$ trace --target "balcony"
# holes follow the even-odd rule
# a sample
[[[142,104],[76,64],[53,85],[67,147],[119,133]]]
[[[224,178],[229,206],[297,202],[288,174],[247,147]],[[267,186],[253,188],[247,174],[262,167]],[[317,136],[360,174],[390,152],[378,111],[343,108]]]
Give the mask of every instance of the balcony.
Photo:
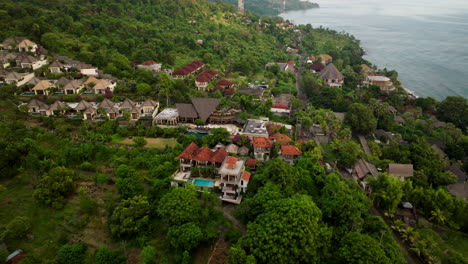
[[[222,188],[222,192],[225,193],[238,193],[239,189],[237,186],[226,186]]]

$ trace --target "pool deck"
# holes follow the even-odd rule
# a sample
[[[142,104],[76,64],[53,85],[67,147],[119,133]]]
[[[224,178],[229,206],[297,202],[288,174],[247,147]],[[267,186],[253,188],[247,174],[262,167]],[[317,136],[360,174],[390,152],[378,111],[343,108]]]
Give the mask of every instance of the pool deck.
[[[202,178],[200,177],[192,178],[190,172],[180,172],[179,170],[174,174],[173,179],[174,180],[180,182],[188,182],[188,180],[192,180],[192,183],[197,179],[201,180],[212,181],[214,182],[214,186],[210,187],[204,186],[195,185],[197,186],[207,188],[219,187],[221,182],[220,179]]]

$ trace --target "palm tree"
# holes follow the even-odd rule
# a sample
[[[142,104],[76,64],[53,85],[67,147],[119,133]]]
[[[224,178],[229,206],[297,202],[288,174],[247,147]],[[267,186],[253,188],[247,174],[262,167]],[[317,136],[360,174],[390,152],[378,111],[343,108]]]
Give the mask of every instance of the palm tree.
[[[430,220],[442,225],[442,224],[446,223],[447,219],[443,211],[438,208],[432,211],[431,212],[431,217],[428,219]]]

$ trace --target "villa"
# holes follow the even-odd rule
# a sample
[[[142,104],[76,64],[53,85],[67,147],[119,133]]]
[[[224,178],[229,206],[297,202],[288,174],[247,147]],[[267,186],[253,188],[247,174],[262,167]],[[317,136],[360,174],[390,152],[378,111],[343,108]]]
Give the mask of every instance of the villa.
[[[294,161],[302,155],[302,153],[297,146],[291,145],[282,145],[279,153],[279,157],[287,162],[292,165],[294,164]]]
[[[267,161],[269,158],[270,153],[273,146],[273,144],[271,140],[267,138],[263,137],[254,137],[253,139],[253,143],[252,143],[254,150],[254,155],[257,160],[262,161]]]
[[[251,176],[251,173],[245,171],[245,161],[235,157],[229,156],[229,153],[223,147],[213,150],[206,147],[200,147],[195,143],[191,142],[177,157],[180,161],[180,169],[173,175],[173,179],[170,185],[181,187],[188,183],[192,183],[201,191],[215,187],[220,188],[221,192],[220,199],[224,201],[239,204],[242,199],[242,194],[247,190],[247,186]],[[213,167],[217,175],[213,178],[203,178],[198,175],[192,175],[193,168],[202,168],[205,167]]]
[[[322,78],[324,80],[324,84],[331,87],[342,87],[344,79],[344,77],[342,73],[335,67],[333,63],[330,63],[322,70],[318,73],[318,77]]]
[[[367,76],[365,81],[364,84],[368,86],[370,85],[374,85],[379,86],[381,91],[384,92],[390,92],[396,89],[391,81],[388,77],[375,75],[370,75],[368,76]]]

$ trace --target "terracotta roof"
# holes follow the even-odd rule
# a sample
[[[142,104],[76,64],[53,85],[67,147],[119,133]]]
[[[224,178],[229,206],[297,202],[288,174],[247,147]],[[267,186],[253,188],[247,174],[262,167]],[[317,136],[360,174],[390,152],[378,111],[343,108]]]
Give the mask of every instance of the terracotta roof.
[[[296,146],[292,145],[282,145],[281,148],[281,155],[288,156],[298,156],[302,155],[301,151]]]
[[[196,143],[192,142],[177,156],[177,158],[182,159],[190,159],[190,160],[194,158],[194,157],[197,153],[199,149],[198,145]]]
[[[276,132],[278,133],[275,133],[269,137],[272,140],[276,140],[274,141],[281,145],[285,145],[289,143],[289,142],[293,140],[288,136],[284,134],[280,133]]]
[[[204,65],[206,65],[202,62],[197,60],[195,60],[190,63],[195,64],[199,66],[200,67]]]
[[[234,89],[233,88],[229,88],[223,91],[223,95],[226,95],[224,96],[229,95],[233,95],[234,93]]]
[[[389,164],[388,173],[396,176],[405,177],[411,177],[414,175],[413,164]]]
[[[221,79],[223,80],[219,80],[217,83],[217,85],[222,86],[230,86],[235,85],[235,83],[225,79]]]
[[[200,161],[211,161],[212,157],[214,154],[212,150],[207,147],[202,147],[202,148],[198,150],[196,155],[193,159],[193,160]]]
[[[147,60],[149,61],[145,61],[142,65],[148,66],[152,65],[157,64],[156,62],[152,60]]]
[[[376,168],[373,164],[369,163],[362,159],[359,159],[355,166],[355,171],[359,179],[363,179],[364,178],[369,174],[373,175],[374,177],[378,177],[378,172]]]
[[[199,75],[196,77],[196,81],[199,82],[203,83],[207,83],[209,82],[211,78],[207,77],[209,76],[203,75]]]
[[[222,163],[224,160],[229,154],[225,149],[226,148],[222,147],[216,150],[211,158],[211,162]]]
[[[288,61],[287,64],[290,65],[294,65],[296,64],[292,61]]]
[[[225,163],[231,165],[235,165],[237,163],[238,159],[238,158],[230,156],[226,158]]]
[[[334,65],[333,63],[329,63],[318,75],[320,77],[326,79],[334,79],[343,80],[344,78],[343,74],[340,72],[338,70]]]
[[[277,103],[273,104],[272,108],[273,106],[273,108],[284,109],[288,110],[289,109],[288,104],[284,104]]]
[[[250,173],[246,171],[245,170],[242,176],[242,180],[249,181],[250,177],[251,177],[251,173]]]
[[[191,73],[195,72],[197,68],[191,65],[187,65],[183,67],[182,68],[182,69],[187,71],[187,72]]]
[[[187,71],[183,69],[177,69],[179,70],[175,70],[173,73],[173,75],[178,76],[185,76],[190,75],[190,72]]]
[[[320,71],[324,69],[325,67],[321,62],[317,61],[318,62],[313,63],[310,68],[315,71]]]
[[[272,147],[273,145],[271,140],[267,138],[259,137],[254,137],[253,140],[253,146],[256,147]]]
[[[257,160],[255,159],[251,159],[251,158],[247,160],[245,164],[248,165],[256,165],[257,164]]]

